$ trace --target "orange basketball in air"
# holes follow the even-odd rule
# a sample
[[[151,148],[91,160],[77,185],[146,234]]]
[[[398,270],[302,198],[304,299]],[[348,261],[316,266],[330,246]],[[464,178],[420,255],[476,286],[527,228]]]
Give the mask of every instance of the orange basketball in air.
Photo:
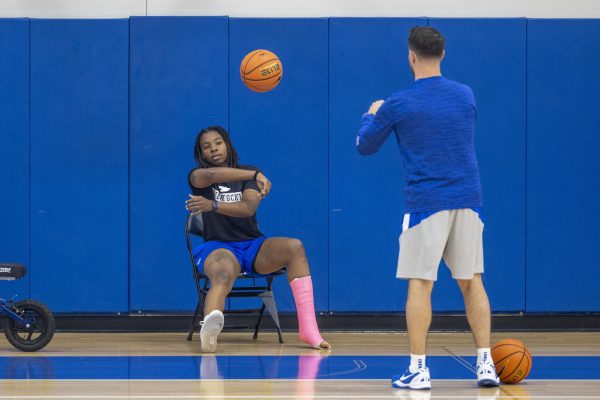
[[[492,358],[494,362],[497,374],[501,382],[508,384],[514,384],[519,382],[526,378],[530,371],[532,366],[532,358],[531,354],[523,342],[517,339],[503,339],[494,344],[491,350]]]
[[[283,70],[281,61],[275,54],[267,50],[259,49],[248,53],[244,58],[240,66],[240,74],[242,82],[251,90],[257,92],[266,92],[275,88],[281,82]]]

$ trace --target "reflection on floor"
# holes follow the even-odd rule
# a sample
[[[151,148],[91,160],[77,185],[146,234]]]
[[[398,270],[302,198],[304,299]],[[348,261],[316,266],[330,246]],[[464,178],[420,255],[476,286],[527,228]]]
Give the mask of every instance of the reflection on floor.
[[[0,357],[0,370],[4,379],[85,379],[89,380],[106,379],[194,379],[387,379],[405,367],[409,361],[408,356],[343,356],[314,354],[314,355],[282,356],[110,356],[78,357]],[[528,379],[568,379],[577,380],[600,379],[600,357],[566,356],[539,356],[533,358],[533,369]],[[447,356],[431,356],[426,359],[433,379],[469,379],[474,378],[475,357]]]

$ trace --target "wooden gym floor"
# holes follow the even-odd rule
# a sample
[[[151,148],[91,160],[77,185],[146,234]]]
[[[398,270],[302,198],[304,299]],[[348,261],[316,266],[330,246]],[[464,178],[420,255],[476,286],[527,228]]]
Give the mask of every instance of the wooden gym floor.
[[[294,333],[284,333],[285,344],[280,346],[274,333],[261,333],[257,341],[253,341],[250,332],[221,333],[217,355],[201,355],[198,334],[191,343],[185,339],[186,333],[57,333],[51,343],[40,352],[29,354],[13,349],[6,340],[0,342],[0,399],[220,399],[487,399],[600,399],[600,332],[580,333],[526,332],[495,333],[492,341],[510,337],[524,341],[534,356],[531,374],[525,381],[516,385],[503,385],[498,388],[477,388],[472,370],[474,352],[470,333],[434,333],[430,334],[428,364],[432,374],[432,390],[423,392],[391,388],[389,379],[393,374],[402,373],[408,364],[407,333],[325,332],[325,336],[333,345],[333,351],[318,351],[309,349],[299,342]]]

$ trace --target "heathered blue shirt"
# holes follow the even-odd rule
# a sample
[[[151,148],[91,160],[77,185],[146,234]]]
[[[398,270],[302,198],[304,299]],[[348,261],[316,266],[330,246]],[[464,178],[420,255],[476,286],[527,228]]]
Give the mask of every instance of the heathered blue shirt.
[[[391,132],[395,132],[406,171],[405,204],[405,213],[433,211],[451,209],[483,207],[479,171],[474,146],[474,126],[476,114],[476,105],[473,91],[467,86],[440,76],[418,79],[406,89],[390,96],[374,115],[364,114],[357,140],[357,147],[360,154],[367,155],[375,153],[384,142]]]

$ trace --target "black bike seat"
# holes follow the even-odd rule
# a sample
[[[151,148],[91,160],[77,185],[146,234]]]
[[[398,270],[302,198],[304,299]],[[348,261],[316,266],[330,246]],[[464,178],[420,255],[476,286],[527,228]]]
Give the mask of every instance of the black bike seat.
[[[19,279],[25,276],[26,272],[26,268],[22,264],[14,263],[6,263],[0,262],[0,280],[14,280]]]

